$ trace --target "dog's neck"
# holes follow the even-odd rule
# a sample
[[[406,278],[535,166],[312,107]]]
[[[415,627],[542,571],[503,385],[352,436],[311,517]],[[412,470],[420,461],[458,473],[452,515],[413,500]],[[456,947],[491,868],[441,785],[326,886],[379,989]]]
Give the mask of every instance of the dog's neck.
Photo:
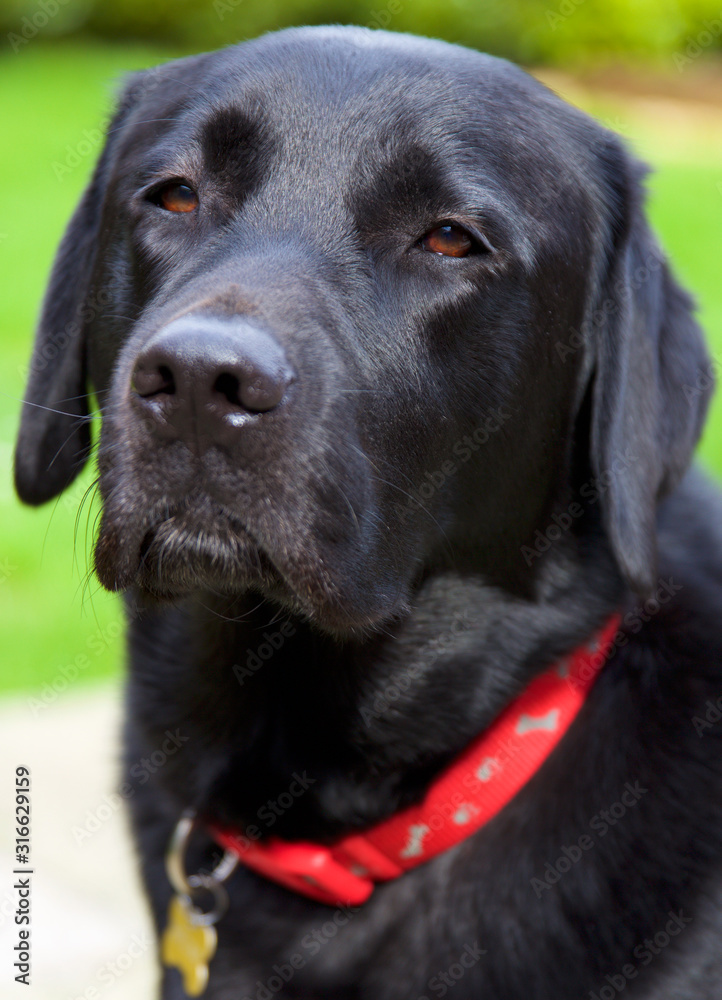
[[[593,589],[580,565],[572,571],[550,564],[544,600],[525,600],[486,585],[480,577],[448,572],[433,576],[418,588],[412,613],[403,621],[389,623],[368,639],[343,641],[325,637],[312,627],[251,595],[232,603],[204,594],[175,608],[146,613],[133,621],[132,641],[151,646],[160,668],[152,683],[161,695],[136,707],[142,721],[157,740],[165,730],[180,727],[188,740],[183,765],[192,760],[191,745],[204,748],[203,763],[194,762],[190,778],[179,761],[170,761],[162,782],[177,796],[179,809],[191,805],[235,826],[253,821],[262,805],[285,791],[295,772],[305,772],[314,780],[311,790],[275,821],[273,832],[283,837],[331,840],[345,832],[375,823],[420,797],[433,777],[487,726],[536,674],[588,638],[620,604],[620,580],[610,561],[605,575],[595,571]],[[196,649],[188,648],[189,635],[198,636]],[[162,620],[173,621],[174,628],[163,629]]]

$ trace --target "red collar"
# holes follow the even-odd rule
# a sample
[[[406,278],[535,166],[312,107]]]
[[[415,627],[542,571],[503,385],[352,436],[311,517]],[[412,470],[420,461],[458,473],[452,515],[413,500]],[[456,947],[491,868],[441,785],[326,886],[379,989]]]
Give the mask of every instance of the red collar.
[[[616,614],[592,640],[537,677],[465,751],[435,779],[421,802],[394,815],[362,833],[348,835],[329,847],[307,842],[285,842],[277,838],[253,841],[242,833],[213,825],[209,828],[216,842],[258,873],[301,894],[330,905],[359,905],[369,898],[376,882],[393,879],[468,838],[502,810],[544,763],[569,728],[612,649],[620,618]]]

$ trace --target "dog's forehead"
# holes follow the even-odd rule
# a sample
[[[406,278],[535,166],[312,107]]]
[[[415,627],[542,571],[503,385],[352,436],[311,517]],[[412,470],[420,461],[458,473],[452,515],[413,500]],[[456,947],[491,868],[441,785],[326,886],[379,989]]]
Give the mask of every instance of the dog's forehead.
[[[465,113],[478,114],[477,100],[470,93],[470,84],[492,84],[499,93],[503,81],[509,94],[510,80],[519,72],[508,63],[444,43],[353,28],[291,30],[239,45],[210,57],[205,67],[206,77],[201,88],[212,102],[261,103],[268,118],[280,120],[286,130],[326,121],[336,129],[352,115],[355,126],[372,134],[383,124],[427,123],[429,132],[440,131],[463,118]]]
[[[256,141],[262,128],[266,139],[283,136],[283,149],[309,157],[333,155],[336,175],[346,159],[352,165],[366,150],[371,158],[380,150],[400,151],[403,145],[420,145],[444,158],[475,145],[486,145],[491,152],[502,141],[508,154],[513,154],[515,143],[528,156],[530,123],[535,120],[548,137],[556,138],[551,150],[561,150],[569,138],[559,124],[561,101],[551,115],[549,96],[535,81],[507,62],[442,42],[357,28],[289,29],[206,56],[162,66],[146,83],[136,122],[160,122],[155,133],[163,135],[162,121],[172,122],[175,141],[197,143],[204,154],[233,149],[228,127],[236,118],[241,136]],[[546,159],[554,155],[546,142]]]

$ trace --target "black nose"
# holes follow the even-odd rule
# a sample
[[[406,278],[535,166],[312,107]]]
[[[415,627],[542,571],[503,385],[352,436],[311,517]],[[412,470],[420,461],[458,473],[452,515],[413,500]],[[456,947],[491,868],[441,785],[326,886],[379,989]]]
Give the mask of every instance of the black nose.
[[[163,436],[177,438],[202,448],[215,444],[231,443],[240,428],[258,416],[278,408],[295,376],[282,347],[270,334],[245,320],[188,315],[176,320],[155,334],[142,350],[135,362],[131,386],[134,402],[153,422],[153,430]]]

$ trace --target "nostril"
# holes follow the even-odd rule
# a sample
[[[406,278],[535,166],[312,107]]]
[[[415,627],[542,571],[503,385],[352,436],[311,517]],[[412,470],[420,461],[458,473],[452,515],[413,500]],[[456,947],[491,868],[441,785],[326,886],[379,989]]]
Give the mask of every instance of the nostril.
[[[163,386],[157,390],[172,394],[175,392],[175,383],[173,374],[170,368],[162,364],[158,369],[158,373],[163,381]]]
[[[238,377],[229,372],[225,372],[218,375],[213,386],[213,390],[225,397],[230,404],[236,407],[242,406],[240,395],[240,382]]]
[[[132,388],[137,394],[144,398],[148,398],[162,393],[173,395],[176,391],[175,381],[171,369],[166,365],[159,365],[155,367],[147,368],[137,367],[133,375]]]
[[[217,375],[213,383],[213,392],[223,397],[235,409],[240,409],[252,413],[261,413],[269,411],[279,405],[292,378],[289,372],[279,367],[275,370],[257,363],[247,368],[236,367],[236,371],[226,370]]]

